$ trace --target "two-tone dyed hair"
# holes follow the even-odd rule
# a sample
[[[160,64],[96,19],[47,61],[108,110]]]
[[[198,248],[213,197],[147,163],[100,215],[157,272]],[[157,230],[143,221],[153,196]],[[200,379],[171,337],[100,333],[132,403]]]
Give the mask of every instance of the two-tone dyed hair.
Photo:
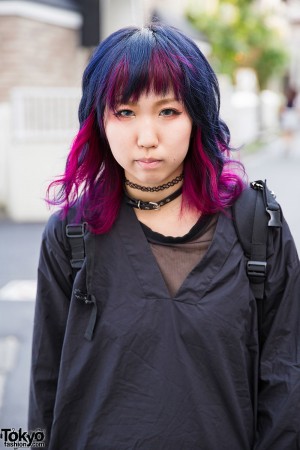
[[[231,205],[243,188],[243,181],[236,172],[230,169],[229,152],[230,134],[226,124],[219,118],[220,96],[217,78],[209,64],[195,43],[175,28],[154,22],[143,28],[130,27],[122,29],[112,34],[97,47],[83,75],[83,93],[79,108],[80,129],[75,139],[68,157],[64,175],[50,185],[49,189],[59,187],[59,191],[48,202],[55,205],[61,205],[65,214],[76,202],[78,210],[78,216],[84,219],[94,233],[104,233],[109,231],[117,217],[123,194],[124,172],[112,155],[104,130],[104,111],[106,107],[114,109],[121,103],[138,100],[141,94],[152,91],[159,95],[164,95],[172,88],[176,98],[182,101],[193,122],[193,127],[189,149],[184,164],[184,177],[182,207],[193,207],[204,214],[218,212]]]

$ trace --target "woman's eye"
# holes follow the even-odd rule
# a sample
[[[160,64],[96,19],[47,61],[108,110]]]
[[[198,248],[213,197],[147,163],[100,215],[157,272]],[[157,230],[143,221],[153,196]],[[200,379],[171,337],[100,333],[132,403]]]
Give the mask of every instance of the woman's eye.
[[[130,110],[126,109],[121,109],[123,110],[116,111],[115,115],[118,117],[130,117],[134,116],[134,112]]]
[[[170,108],[165,108],[167,109],[163,109],[160,113],[161,116],[168,116],[166,117],[170,116],[182,114],[180,112],[174,109]]]

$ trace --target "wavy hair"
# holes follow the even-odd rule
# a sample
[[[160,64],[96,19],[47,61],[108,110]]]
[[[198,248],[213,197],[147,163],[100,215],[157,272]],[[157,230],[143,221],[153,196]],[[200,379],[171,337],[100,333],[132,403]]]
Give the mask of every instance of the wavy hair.
[[[49,185],[47,203],[62,206],[65,215],[72,206],[77,203],[77,218],[84,219],[94,233],[104,233],[110,230],[117,217],[123,195],[124,172],[112,155],[105,133],[103,119],[105,107],[115,109],[119,103],[138,100],[141,94],[152,91],[158,95],[165,95],[170,88],[174,91],[175,97],[182,101],[193,122],[192,135],[188,152],[184,164],[184,176],[182,206],[195,208],[205,214],[218,212],[231,205],[243,189],[242,177],[232,167],[232,162],[229,157],[230,147],[230,135],[227,125],[219,118],[220,96],[217,78],[205,57],[194,42],[177,29],[156,22],[142,28],[132,27],[124,28],[112,34],[97,47],[83,75],[82,96],[79,108],[79,116],[80,128],[68,156],[64,174]],[[55,194],[50,198],[50,191],[54,188]]]

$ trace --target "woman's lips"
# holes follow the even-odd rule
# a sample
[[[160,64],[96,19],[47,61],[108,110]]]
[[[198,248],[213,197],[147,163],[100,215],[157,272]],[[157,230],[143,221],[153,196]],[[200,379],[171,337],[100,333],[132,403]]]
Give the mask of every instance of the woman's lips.
[[[140,159],[136,161],[138,165],[142,168],[147,169],[151,169],[155,168],[160,165],[161,161],[161,160],[151,158],[149,159]]]

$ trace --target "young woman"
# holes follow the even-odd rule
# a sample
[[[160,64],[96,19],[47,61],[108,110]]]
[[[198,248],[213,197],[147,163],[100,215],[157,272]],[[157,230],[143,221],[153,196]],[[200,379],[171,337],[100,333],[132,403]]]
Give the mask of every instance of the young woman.
[[[293,240],[285,221],[281,230],[275,230],[269,250],[263,349],[260,353],[256,303],[245,269],[245,255],[236,234],[230,208],[245,187],[243,181],[232,168],[228,157],[230,132],[219,117],[219,92],[216,76],[197,46],[177,29],[155,23],[141,29],[128,28],[117,31],[99,45],[84,73],[82,98],[79,109],[80,129],[69,154],[64,175],[50,187],[60,187],[50,202],[63,206],[62,213],[51,216],[44,234],[40,257],[33,347],[29,421],[30,429],[45,428],[49,450],[268,450],[299,449],[300,360],[299,329],[299,261]],[[75,274],[71,266],[70,243],[66,233],[66,224],[86,222],[84,265]]]

